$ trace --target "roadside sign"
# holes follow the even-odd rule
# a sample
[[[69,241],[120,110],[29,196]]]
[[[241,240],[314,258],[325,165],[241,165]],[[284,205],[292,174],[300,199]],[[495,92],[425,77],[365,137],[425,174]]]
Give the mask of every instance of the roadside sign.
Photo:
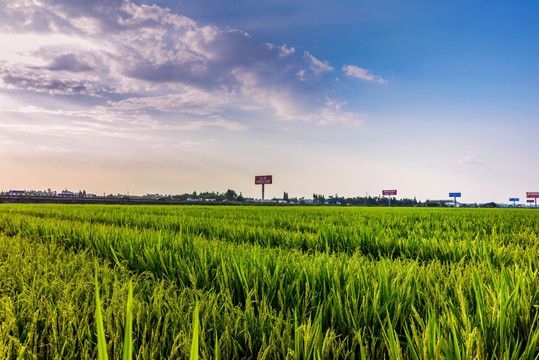
[[[272,175],[264,175],[260,176],[255,176],[255,184],[261,184],[262,186],[262,202],[264,202],[264,198],[265,186],[267,184],[272,184]]]
[[[509,202],[510,201],[516,202],[521,200],[518,198],[509,198]]]
[[[382,190],[382,196],[394,196],[397,195],[397,190]],[[389,204],[387,205],[391,206],[391,198],[389,197]]]
[[[534,200],[527,200],[528,203],[534,203]]]
[[[539,198],[539,192],[527,192],[526,195],[527,198]]]
[[[272,175],[264,175],[262,176],[255,176],[255,184],[272,184]]]
[[[450,192],[449,195],[449,197],[453,197],[454,199],[454,205],[456,209],[457,206],[457,202],[456,198],[459,197],[461,197],[461,193],[459,192]]]

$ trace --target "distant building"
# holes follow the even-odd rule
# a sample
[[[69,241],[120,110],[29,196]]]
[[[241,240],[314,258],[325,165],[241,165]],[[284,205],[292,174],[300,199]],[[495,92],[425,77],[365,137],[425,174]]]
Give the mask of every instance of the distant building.
[[[447,206],[453,206],[454,208],[454,200],[431,200],[427,199],[426,202],[426,206],[440,206],[438,207]],[[449,204],[451,205],[448,205]]]
[[[9,195],[26,195],[26,190],[10,190],[9,193]]]
[[[51,196],[51,193],[46,191],[32,191],[31,194],[33,196],[43,197],[47,196]]]
[[[65,190],[63,191],[62,192],[57,194],[58,196],[63,197],[75,197],[75,193],[74,193],[70,191]]]

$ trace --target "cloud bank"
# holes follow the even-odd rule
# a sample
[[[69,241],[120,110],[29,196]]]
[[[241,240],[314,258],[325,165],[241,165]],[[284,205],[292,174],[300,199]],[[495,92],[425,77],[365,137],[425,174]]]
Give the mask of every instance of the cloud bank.
[[[263,43],[238,30],[199,25],[196,21],[156,5],[139,5],[123,0],[72,1],[62,0],[46,0],[39,2],[24,0],[15,2],[3,2],[0,6],[0,33],[7,34],[17,46],[7,50],[0,57],[0,89],[7,91],[24,91],[55,96],[74,96],[93,98],[89,103],[95,104],[96,99],[102,99],[99,108],[88,111],[125,116],[142,116],[143,120],[156,112],[198,116],[202,124],[218,124],[234,130],[247,129],[252,125],[233,118],[234,114],[243,114],[242,118],[261,116],[275,120],[310,121],[314,124],[341,122],[356,124],[361,120],[361,115],[341,110],[343,103],[328,97],[336,82],[331,77],[335,70],[327,61],[318,59],[307,51],[297,55],[295,48]],[[385,82],[357,66],[347,65],[342,70],[348,75],[371,81]]]
[[[357,66],[353,65],[344,65],[342,69],[345,74],[350,77],[356,78],[372,82],[384,83],[388,82],[386,80],[381,77],[373,75],[367,70]]]

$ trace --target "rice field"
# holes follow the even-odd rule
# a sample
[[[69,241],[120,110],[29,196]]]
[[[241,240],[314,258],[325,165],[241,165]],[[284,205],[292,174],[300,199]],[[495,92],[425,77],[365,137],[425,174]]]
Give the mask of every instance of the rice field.
[[[65,359],[98,358],[100,345],[110,359],[122,358],[125,347],[132,347],[132,359],[419,359],[535,359],[539,357],[539,211],[527,209],[448,209],[303,207],[28,205],[0,205],[0,359]],[[105,345],[97,335],[101,323]]]

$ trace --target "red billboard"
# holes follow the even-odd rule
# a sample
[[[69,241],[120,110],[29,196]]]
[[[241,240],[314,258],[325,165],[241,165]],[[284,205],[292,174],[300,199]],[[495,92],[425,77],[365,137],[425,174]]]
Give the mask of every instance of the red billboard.
[[[527,198],[539,198],[539,192],[527,192],[526,195]]]
[[[385,196],[397,195],[397,190],[382,190],[382,195]]]
[[[264,175],[262,176],[255,176],[255,184],[272,184],[272,175]]]

